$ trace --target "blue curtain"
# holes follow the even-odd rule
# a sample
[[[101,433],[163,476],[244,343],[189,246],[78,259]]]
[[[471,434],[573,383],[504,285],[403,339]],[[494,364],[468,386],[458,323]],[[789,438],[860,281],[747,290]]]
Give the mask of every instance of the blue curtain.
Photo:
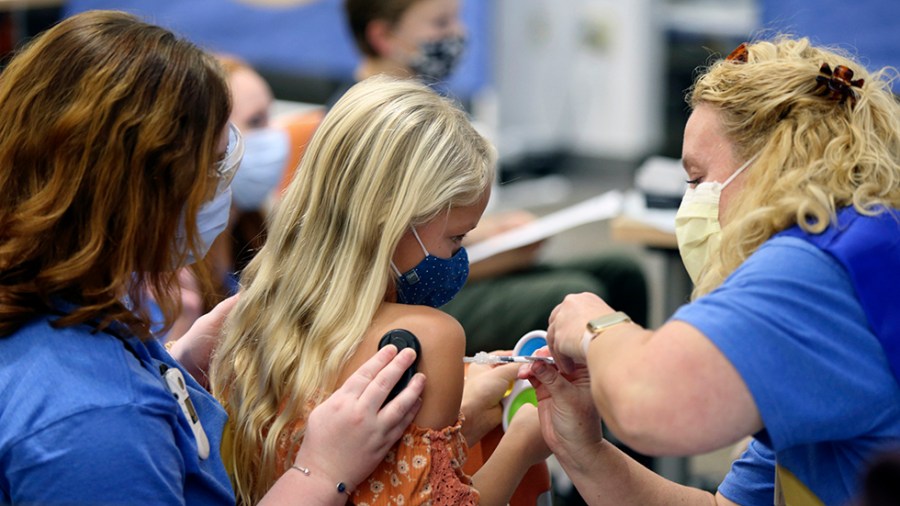
[[[343,15],[342,0],[319,0],[297,7],[259,7],[232,0],[69,0],[65,10],[65,15],[93,9],[113,9],[131,12],[150,22],[167,27],[210,50],[240,56],[254,66],[285,73],[330,79],[350,79],[359,59]],[[485,0],[468,0],[463,2],[462,17],[469,31],[470,46],[460,67],[449,83],[450,91],[466,99],[487,83],[489,59],[488,6]]]
[[[872,71],[888,66],[900,68],[900,0],[761,0],[763,29],[809,37],[814,43],[840,47],[857,56],[866,68]],[[900,90],[895,82],[894,91]]]

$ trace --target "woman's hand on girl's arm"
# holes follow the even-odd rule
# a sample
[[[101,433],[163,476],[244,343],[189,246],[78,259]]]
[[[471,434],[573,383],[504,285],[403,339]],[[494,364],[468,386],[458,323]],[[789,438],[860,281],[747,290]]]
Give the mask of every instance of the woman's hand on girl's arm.
[[[591,392],[590,377],[586,367],[580,366],[570,375],[563,375],[554,366],[540,362],[537,362],[520,367],[519,378],[529,380],[535,388],[543,437],[560,462],[574,468],[587,468],[604,441],[600,416],[594,404]],[[538,350],[537,355],[546,356],[548,353],[546,349]]]
[[[299,504],[344,505],[348,496],[337,491],[338,482],[344,483],[348,491],[352,490],[368,476],[384,458],[388,450],[399,438],[418,412],[425,383],[424,375],[417,374],[403,391],[382,408],[385,399],[404,372],[415,360],[415,351],[406,348],[398,354],[395,346],[388,346],[380,350],[344,382],[342,386],[310,413],[304,440],[295,460],[295,465],[309,470],[309,475],[293,467],[281,476],[260,504]]]

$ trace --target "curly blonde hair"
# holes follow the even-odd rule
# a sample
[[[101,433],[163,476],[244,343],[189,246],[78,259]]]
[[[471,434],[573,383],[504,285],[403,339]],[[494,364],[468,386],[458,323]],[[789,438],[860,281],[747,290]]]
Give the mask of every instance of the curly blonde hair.
[[[862,214],[873,215],[883,211],[883,207],[900,207],[900,109],[889,85],[897,72],[887,68],[873,74],[841,51],[812,46],[808,40],[781,36],[772,41],[761,41],[748,44],[747,63],[723,60],[715,63],[697,80],[688,98],[692,107],[702,104],[712,105],[718,113],[727,138],[733,142],[735,158],[743,159],[759,154],[748,171],[742,191],[734,197],[725,217],[719,250],[712,253],[693,294],[695,298],[713,290],[761,245],[775,234],[796,224],[812,234],[824,231],[835,218],[837,209],[852,205]],[[820,93],[817,82],[822,64],[847,66],[865,84],[852,88],[857,100],[837,101]]]

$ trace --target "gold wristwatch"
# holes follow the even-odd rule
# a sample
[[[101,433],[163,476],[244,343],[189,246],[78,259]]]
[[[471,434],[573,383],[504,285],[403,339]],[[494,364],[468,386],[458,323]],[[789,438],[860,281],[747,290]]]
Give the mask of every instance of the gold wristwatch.
[[[621,311],[617,311],[617,312],[601,316],[590,320],[587,324],[587,329],[594,337],[605,330],[618,324],[627,323],[632,321],[628,315]]]
[[[587,323],[587,331],[584,335],[581,343],[584,357],[587,359],[589,346],[594,339],[604,331],[614,326],[632,321],[628,315],[621,311],[597,317],[591,320]]]

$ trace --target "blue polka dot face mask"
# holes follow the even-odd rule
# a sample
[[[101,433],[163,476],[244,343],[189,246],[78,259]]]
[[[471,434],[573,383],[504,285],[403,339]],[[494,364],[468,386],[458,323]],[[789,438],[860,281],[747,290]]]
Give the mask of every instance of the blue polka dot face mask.
[[[467,278],[469,271],[469,264],[466,250],[462,247],[448,259],[440,258],[429,254],[413,226],[412,230],[416,239],[426,256],[419,264],[405,273],[401,274],[392,261],[391,266],[397,276],[397,295],[399,304],[424,305],[437,308],[449,302],[462,288]]]

